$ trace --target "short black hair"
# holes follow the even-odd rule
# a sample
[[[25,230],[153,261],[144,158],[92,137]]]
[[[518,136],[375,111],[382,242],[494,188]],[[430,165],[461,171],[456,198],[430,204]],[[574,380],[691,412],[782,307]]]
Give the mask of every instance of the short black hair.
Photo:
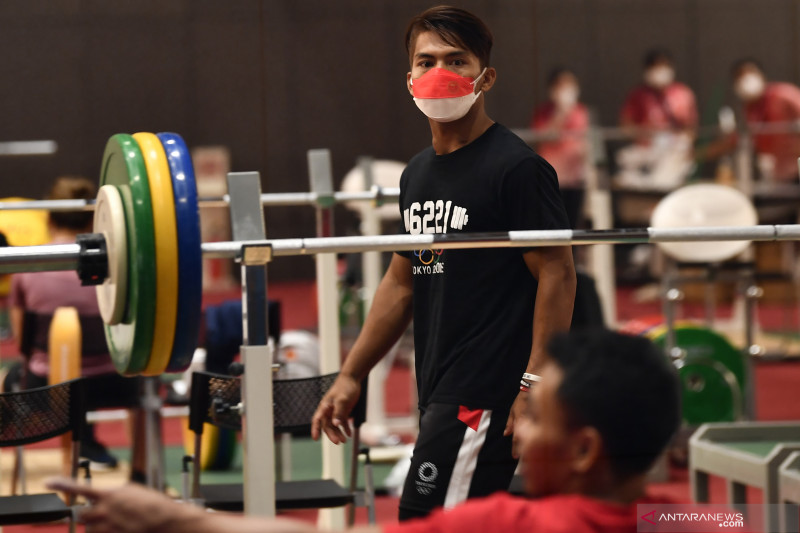
[[[605,450],[615,474],[621,479],[646,472],[666,447],[681,423],[680,382],[676,370],[662,351],[646,338],[626,335],[602,329],[585,329],[554,337],[548,346],[553,362],[563,371],[563,380],[556,394],[567,411],[568,423],[571,427],[592,426],[601,434]]]
[[[753,57],[748,56],[737,59],[732,65],[730,69],[730,73],[732,78],[736,78],[739,73],[744,67],[751,66],[757,68],[763,75],[764,71],[763,66],[760,61]]]
[[[661,47],[655,47],[646,52],[643,59],[643,65],[645,69],[653,66],[658,63],[663,62],[673,65],[674,63],[673,57],[671,53],[668,49]]]
[[[483,21],[472,13],[463,9],[450,6],[443,5],[430,8],[411,19],[406,30],[405,41],[406,51],[410,58],[415,40],[419,33],[430,31],[437,33],[446,43],[452,46],[460,46],[475,54],[478,58],[482,67],[487,67],[489,63],[493,41],[493,37],[489,29]]]
[[[61,176],[55,180],[46,198],[50,200],[61,200],[94,199],[97,193],[97,188],[92,182],[82,176]],[[93,220],[93,212],[86,210],[80,211],[52,211],[49,215],[49,222],[59,228],[75,231],[90,231]]]
[[[550,88],[564,75],[571,75],[577,79],[577,77],[574,72],[570,69],[564,66],[556,66],[551,69],[548,74],[547,79],[547,87]]]

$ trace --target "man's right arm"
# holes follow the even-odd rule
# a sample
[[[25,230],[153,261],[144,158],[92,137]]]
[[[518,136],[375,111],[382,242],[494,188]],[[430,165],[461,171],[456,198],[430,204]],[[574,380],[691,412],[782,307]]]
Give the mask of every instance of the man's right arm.
[[[312,438],[317,439],[323,431],[335,443],[343,443],[350,434],[346,420],[360,394],[361,383],[368,373],[396,342],[408,326],[412,316],[412,279],[410,259],[394,253],[391,263],[374,296],[372,305],[359,336],[344,362],[339,376],[318,407],[312,420]]]

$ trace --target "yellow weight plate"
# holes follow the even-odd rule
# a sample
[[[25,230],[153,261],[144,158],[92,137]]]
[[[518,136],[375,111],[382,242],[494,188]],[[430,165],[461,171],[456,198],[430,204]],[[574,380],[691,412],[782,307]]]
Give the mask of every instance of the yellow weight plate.
[[[81,374],[82,333],[78,311],[73,307],[59,307],[54,310],[48,334],[48,348],[49,360],[48,383],[51,385],[78,378]],[[62,472],[66,475],[70,474],[71,456],[71,434],[69,433],[60,436],[60,444],[62,460]]]
[[[161,375],[168,365],[173,345],[176,326],[178,291],[178,243],[173,190],[168,162],[163,146],[154,133],[137,133],[132,136],[139,145],[145,160],[149,182],[155,232],[156,296],[156,311],[154,333],[151,354],[143,375]]]
[[[77,308],[71,307],[57,307],[53,315],[48,334],[49,370],[48,375],[48,383],[52,385],[81,377],[82,332]]]
[[[225,428],[221,428],[208,423],[204,423],[201,444],[200,470],[205,471],[217,471],[230,469],[236,455],[237,443],[236,431]],[[184,450],[187,455],[194,455],[195,433],[189,429],[187,424],[183,430]]]
[[[219,451],[220,436],[221,428],[204,422],[202,435],[200,465],[202,471],[210,470]],[[187,455],[194,455],[195,433],[189,429],[187,424],[183,430],[184,449]]]
[[[26,246],[43,245],[50,241],[48,226],[48,212],[43,210],[0,210],[0,232],[4,233],[10,246]],[[8,198],[0,198],[0,203],[7,203],[32,200],[28,198],[12,197]]]
[[[6,237],[10,246],[18,246],[41,245],[50,242],[48,226],[48,216],[46,211],[26,210],[0,210],[0,230]],[[8,295],[10,291],[10,275],[0,275],[0,298]],[[14,202],[32,200],[27,198],[13,197],[9,198],[0,198],[0,204]]]

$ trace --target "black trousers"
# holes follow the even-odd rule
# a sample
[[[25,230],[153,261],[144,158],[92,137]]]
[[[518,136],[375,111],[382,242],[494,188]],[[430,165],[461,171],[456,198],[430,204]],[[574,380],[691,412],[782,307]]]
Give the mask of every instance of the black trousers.
[[[503,435],[509,411],[469,410],[464,406],[434,403],[427,406],[420,418],[420,430],[400,501],[399,519],[403,520],[425,516],[438,507],[450,508],[469,498],[486,496],[500,490],[507,490],[518,462],[511,455],[511,437]]]

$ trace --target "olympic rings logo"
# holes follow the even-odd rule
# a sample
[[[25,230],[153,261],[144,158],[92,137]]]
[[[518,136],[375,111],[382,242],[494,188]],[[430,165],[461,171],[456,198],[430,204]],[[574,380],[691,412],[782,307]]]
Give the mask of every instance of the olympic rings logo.
[[[420,250],[414,251],[414,255],[419,258],[420,262],[424,265],[438,264],[442,254],[443,254],[443,249],[436,250],[429,249],[425,250]]]

